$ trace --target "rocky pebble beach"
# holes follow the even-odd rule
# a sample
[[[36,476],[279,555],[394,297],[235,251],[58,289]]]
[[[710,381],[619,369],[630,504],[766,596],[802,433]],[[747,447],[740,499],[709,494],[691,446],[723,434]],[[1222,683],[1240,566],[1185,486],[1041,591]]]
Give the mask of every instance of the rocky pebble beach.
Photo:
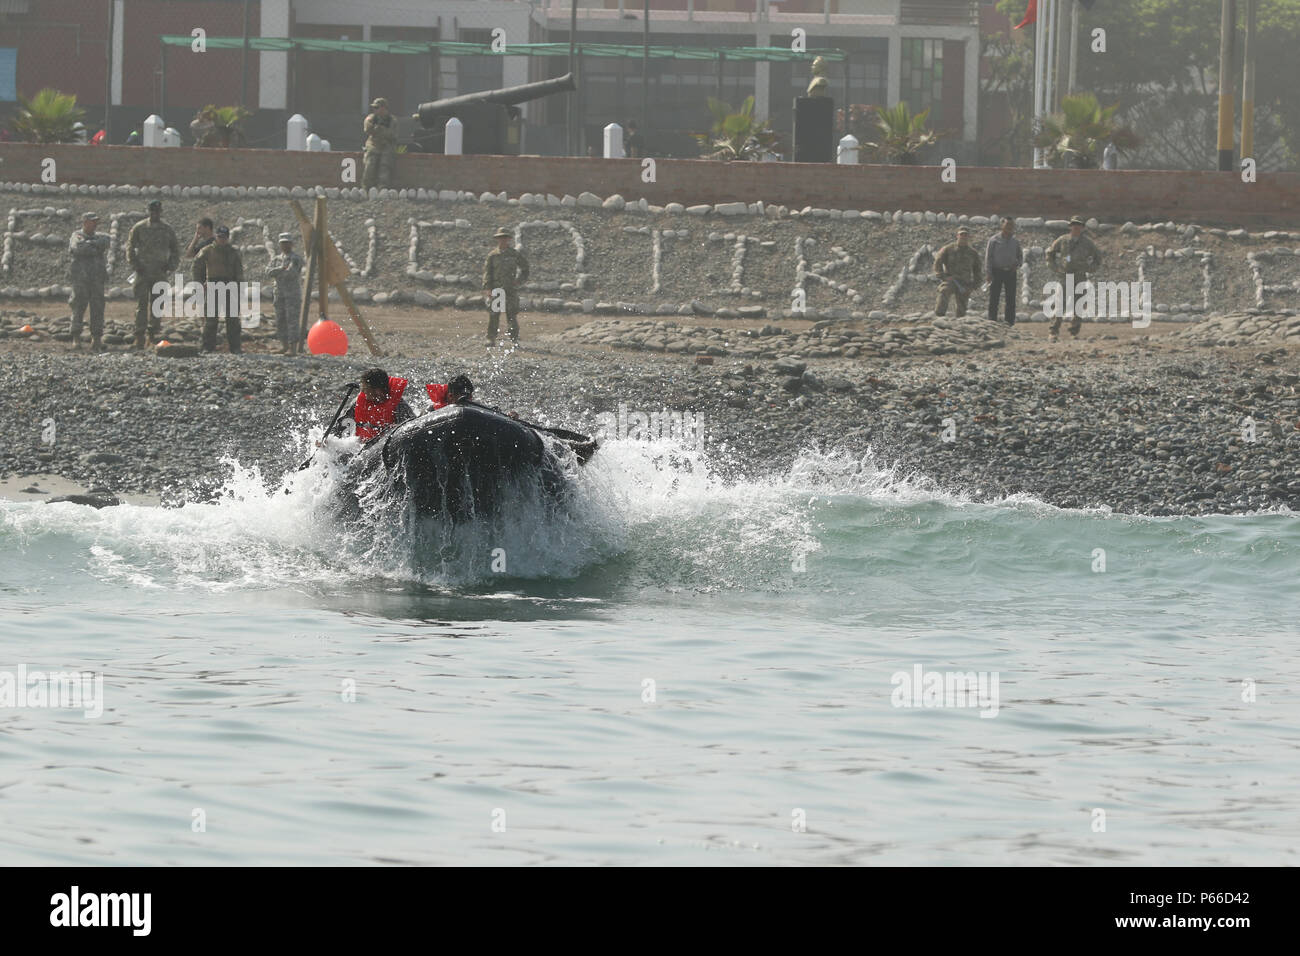
[[[900,355],[941,355],[1002,348],[1009,328],[975,315],[961,318],[937,318],[904,326],[856,326],[820,320],[807,330],[791,331],[769,323],[757,329],[691,326],[672,321],[607,320],[590,322],[564,332],[560,338],[567,342],[608,346],[619,349],[770,359],[792,354],[816,358],[890,357]]]
[[[934,318],[933,254],[962,224],[991,233],[1003,209],[981,217],[917,211],[797,209],[757,202],[658,206],[622,197],[489,194],[430,188],[366,194],[360,189],[328,189],[331,231],[351,269],[350,285],[389,351],[388,370],[423,383],[469,371],[485,399],[545,423],[589,430],[618,408],[693,413],[705,433],[707,462],[723,476],[781,474],[812,448],[895,468],[898,475],[981,501],[1021,493],[1058,505],[1160,515],[1241,512],[1300,507],[1300,234],[1150,222],[1088,223],[1103,253],[1102,279],[1151,284],[1155,329],[1135,335],[1125,314],[1086,328],[1083,340],[1046,344],[1037,292],[1048,278],[1043,249],[1068,227],[1064,219],[1020,218],[1017,226],[1027,254],[1020,292],[1022,324],[1012,328],[985,320],[979,291],[967,317]],[[245,355],[193,355],[198,325],[193,319],[163,320],[172,356],[132,353],[125,235],[156,195],[183,243],[201,214],[230,225],[250,279],[259,277],[279,231],[297,229],[288,199],[310,200],[317,190],[246,187],[42,186],[0,182],[9,207],[0,265],[0,363],[13,395],[0,409],[0,479],[43,473],[69,479],[106,496],[157,493],[168,504],[208,498],[222,486],[234,460],[274,482],[307,454],[307,431],[333,412],[342,385],[372,363],[356,352],[345,359],[276,355],[270,299],[245,333]],[[482,309],[477,282],[492,231],[509,225],[534,266],[521,298],[525,313],[551,322],[522,351],[485,353],[475,336],[444,331]],[[99,212],[109,240],[107,355],[70,352],[66,244],[81,209]]]
[[[1243,512],[1300,507],[1300,349],[1271,339],[1268,350],[1193,347],[1172,333],[1111,343],[1105,328],[1085,327],[1084,339],[1047,347],[1039,330],[995,326],[975,317],[869,331],[819,323],[803,329],[683,327],[646,320],[598,321],[541,335],[524,350],[485,352],[480,344],[428,334],[385,333],[383,316],[376,316],[376,331],[395,353],[383,361],[389,371],[422,384],[466,371],[478,382],[482,398],[545,424],[593,431],[599,415],[629,409],[694,413],[704,435],[706,460],[722,477],[782,474],[810,448],[888,467],[929,487],[988,501],[1021,492],[1055,505],[1158,515]],[[0,408],[0,477],[52,473],[113,494],[159,493],[166,504],[208,498],[222,485],[233,459],[274,483],[308,452],[307,431],[333,413],[343,385],[371,363],[361,354],[342,359],[260,353],[176,359],[119,351],[97,356],[71,354],[66,347],[12,340],[0,348],[0,368],[12,398]],[[40,317],[6,314],[7,323]],[[437,354],[437,361],[404,357]]]

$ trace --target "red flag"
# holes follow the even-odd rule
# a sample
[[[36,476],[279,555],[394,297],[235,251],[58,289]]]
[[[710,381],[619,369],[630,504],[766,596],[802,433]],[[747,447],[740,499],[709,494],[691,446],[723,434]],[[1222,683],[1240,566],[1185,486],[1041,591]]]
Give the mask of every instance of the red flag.
[[[1024,27],[1035,23],[1037,16],[1037,0],[1029,0],[1029,4],[1024,19],[1013,28],[1018,30]]]

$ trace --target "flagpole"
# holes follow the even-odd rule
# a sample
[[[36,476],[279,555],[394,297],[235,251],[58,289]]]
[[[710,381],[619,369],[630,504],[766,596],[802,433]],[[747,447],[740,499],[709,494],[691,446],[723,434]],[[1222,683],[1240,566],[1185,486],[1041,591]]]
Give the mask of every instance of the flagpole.
[[[1040,14],[1046,21],[1044,30],[1046,49],[1044,87],[1045,85],[1044,112],[1045,116],[1054,112],[1055,90],[1056,46],[1056,35],[1055,0],[1044,0],[1042,10]]]
[[[1035,33],[1034,60],[1035,71],[1034,82],[1034,114],[1033,129],[1035,136],[1041,131],[1044,114],[1043,105],[1043,89],[1045,57],[1044,38],[1044,19],[1042,10],[1039,10],[1034,23]],[[1043,168],[1043,149],[1035,145],[1033,155],[1033,168]]]
[[[1077,74],[1077,62],[1079,58],[1078,41],[1079,19],[1079,0],[1075,0],[1071,9],[1071,18],[1068,81],[1067,93],[1071,95],[1075,93]]]

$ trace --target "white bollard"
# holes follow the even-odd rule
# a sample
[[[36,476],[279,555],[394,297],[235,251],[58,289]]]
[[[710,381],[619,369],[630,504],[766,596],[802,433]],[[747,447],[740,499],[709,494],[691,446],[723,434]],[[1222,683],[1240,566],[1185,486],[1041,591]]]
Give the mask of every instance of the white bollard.
[[[181,134],[174,128],[169,127],[164,130],[161,145],[165,147],[179,147],[182,145]]]
[[[286,150],[303,151],[307,150],[306,142],[309,131],[309,125],[307,119],[300,114],[295,114],[286,121]]]
[[[317,134],[312,133],[306,137],[305,146],[308,151],[322,151],[322,140]]]
[[[166,126],[164,120],[156,114],[151,114],[144,122],[142,129],[142,145],[148,147],[160,147],[164,145],[163,138]]]
[[[444,148],[444,155],[461,155],[463,151],[463,124],[457,117],[451,117],[445,125]]]
[[[603,151],[604,158],[625,158],[625,154],[623,138],[623,129],[618,123],[609,123],[603,130]]]
[[[839,142],[837,153],[837,164],[857,164],[859,160],[859,151],[860,145],[858,139],[850,134],[846,134]]]

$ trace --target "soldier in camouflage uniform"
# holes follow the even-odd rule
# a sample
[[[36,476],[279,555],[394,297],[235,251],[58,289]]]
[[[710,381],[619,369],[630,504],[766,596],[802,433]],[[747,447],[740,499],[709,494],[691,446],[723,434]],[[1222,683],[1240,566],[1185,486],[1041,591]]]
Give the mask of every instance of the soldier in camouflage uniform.
[[[965,317],[971,292],[980,286],[983,272],[980,255],[969,243],[969,229],[962,227],[957,230],[957,240],[940,248],[934,262],[934,271],[941,283],[935,309],[935,316],[945,316],[950,297],[956,296],[956,317]]]
[[[90,312],[91,351],[104,352],[102,340],[104,325],[106,258],[109,245],[108,237],[97,234],[97,227],[100,217],[91,211],[83,215],[83,228],[72,234],[70,241],[70,275],[73,291],[71,302],[72,313],[71,332],[74,349],[81,349],[80,338],[84,315],[88,306]]]
[[[395,163],[397,133],[395,120],[389,111],[386,99],[377,97],[371,104],[372,111],[365,119],[363,126],[365,142],[362,184],[364,188],[387,188],[392,180]]]
[[[160,317],[155,315],[152,308],[152,288],[156,282],[169,281],[180,260],[180,249],[174,230],[161,219],[162,203],[155,199],[148,203],[148,218],[137,222],[130,230],[127,243],[127,259],[136,276],[133,289],[136,299],[135,334],[134,347],[139,350],[155,343],[160,334]]]
[[[277,335],[284,351],[291,351],[295,332],[299,325],[302,300],[301,278],[304,265],[302,257],[293,250],[293,237],[291,233],[280,233],[278,238],[280,254],[272,259],[266,271],[266,277],[275,279],[275,310],[277,326]]]
[[[1075,216],[1070,221],[1070,233],[1057,238],[1048,249],[1047,262],[1065,284],[1067,274],[1072,275],[1076,297],[1082,293],[1084,284],[1101,264],[1101,252],[1095,244],[1084,232],[1086,224],[1081,217]],[[1082,319],[1076,308],[1071,308],[1073,315],[1069,331],[1071,336],[1077,338],[1081,327]],[[1062,315],[1058,314],[1053,319],[1050,329],[1050,341],[1058,341]]]
[[[483,277],[483,290],[489,311],[488,346],[495,344],[498,332],[501,310],[506,312],[509,334],[513,342],[518,343],[519,337],[518,313],[519,307],[518,289],[529,278],[529,265],[522,253],[511,247],[512,232],[502,227],[494,235],[499,247],[488,255],[485,262]]]
[[[231,282],[242,283],[244,278],[242,259],[237,249],[229,243],[229,227],[221,226],[216,231],[216,242],[203,248],[194,259],[193,280],[204,285],[206,313],[208,299],[208,282]],[[224,317],[228,347],[231,354],[242,353],[238,295],[233,303],[225,295],[214,295],[214,314],[204,316],[202,347],[204,352],[215,352],[217,343],[218,319]]]

